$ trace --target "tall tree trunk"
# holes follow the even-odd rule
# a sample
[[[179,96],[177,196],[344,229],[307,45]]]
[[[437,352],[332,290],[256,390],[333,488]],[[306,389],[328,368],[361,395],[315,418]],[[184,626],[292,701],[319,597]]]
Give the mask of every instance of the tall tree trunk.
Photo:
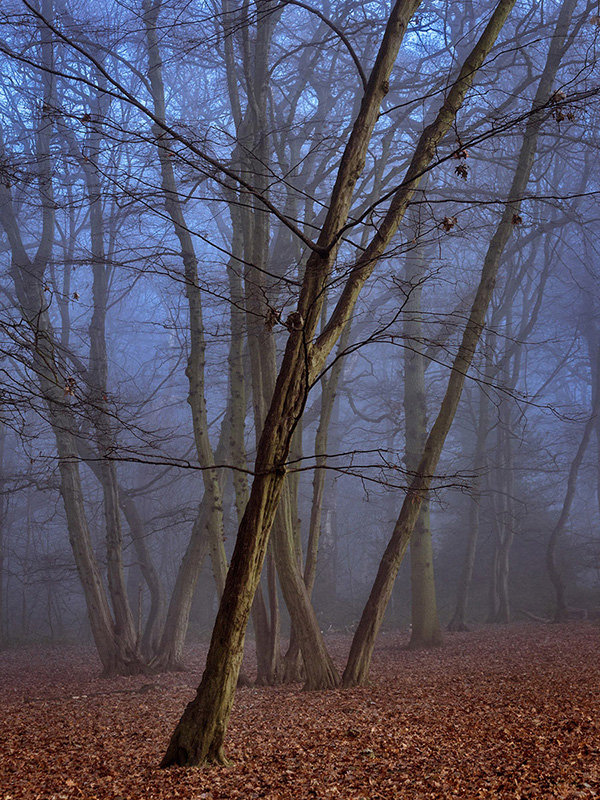
[[[511,235],[532,168],[540,128],[544,117],[543,108],[549,100],[555,76],[565,48],[565,41],[576,0],[566,0],[561,9],[556,29],[526,128],[517,166],[504,212],[493,237],[484,260],[480,281],[458,352],[454,360],[445,394],[437,417],[429,435],[415,476],[410,485],[391,538],[381,561],[375,581],[354,637],[343,678],[343,686],[360,685],[367,680],[375,640],[383,619],[397,573],[440,458],[443,447],[457,409],[465,379],[476,350],[484,325],[503,251]],[[482,38],[467,61],[472,76],[475,69],[471,61],[477,51],[482,59],[495,40],[513,4],[500,3]],[[489,45],[482,46],[487,34]]]
[[[427,435],[427,412],[423,334],[421,312],[422,285],[426,275],[426,265],[423,243],[419,240],[420,232],[415,230],[416,244],[405,257],[405,279],[410,291],[404,307],[404,333],[405,337],[404,358],[404,401],[406,448],[405,462],[409,476],[413,475],[424,447]],[[434,647],[442,644],[442,634],[438,618],[433,563],[433,554],[429,507],[429,499],[425,497],[410,541],[411,585],[411,618],[412,626],[409,647],[413,649]],[[418,227],[418,220],[414,220],[415,226]]]
[[[239,530],[223,596],[216,620],[203,677],[195,698],[187,707],[171,738],[161,765],[197,765],[208,761],[224,763],[223,741],[233,702],[234,691],[243,653],[244,634],[254,592],[258,583],[268,540],[285,479],[287,458],[294,430],[303,411],[309,386],[317,377],[351,315],[359,293],[397,229],[422,175],[434,156],[436,145],[447,132],[480,64],[489,52],[515,0],[502,0],[476,49],[448,94],[437,120],[428,127],[418,145],[404,181],[394,196],[374,238],[357,260],[327,325],[313,343],[326,288],[340,240],[340,233],[347,220],[356,182],[363,169],[370,139],[406,27],[419,3],[399,0],[392,10],[358,115],[343,155],[323,227],[308,259],[297,309],[288,321],[290,333],[273,396],[258,447],[254,480],[248,504]]]
[[[3,649],[6,643],[5,626],[4,599],[4,532],[6,517],[6,513],[8,502],[5,493],[5,465],[4,461],[5,439],[6,435],[4,422],[0,421],[0,649]]]
[[[90,212],[90,231],[93,283],[92,287],[93,309],[89,330],[90,340],[89,366],[85,377],[88,388],[88,398],[95,439],[100,458],[98,476],[102,487],[106,533],[107,570],[109,592],[113,608],[116,635],[131,654],[131,658],[139,660],[142,671],[142,659],[132,611],[130,607],[126,586],[123,558],[123,539],[118,485],[115,462],[107,458],[116,451],[116,445],[111,427],[108,403],[108,365],[106,343],[106,315],[107,311],[109,270],[105,257],[104,226],[102,197],[97,165],[101,147],[100,135],[93,127],[88,139],[88,155],[82,165],[86,182]],[[94,116],[102,120],[105,116],[102,102],[97,100]]]
[[[339,342],[337,353],[337,358],[328,375],[324,375],[321,379],[321,385],[322,391],[320,417],[315,438],[315,468],[313,480],[313,489],[307,550],[304,571],[304,580],[309,596],[312,592],[316,576],[318,552],[321,534],[323,505],[326,473],[329,430],[335,402],[344,364],[343,357],[350,339],[351,323],[349,322],[344,329]]]
[[[466,616],[467,606],[472,579],[477,545],[479,536],[481,493],[481,476],[486,464],[486,446],[489,422],[489,398],[485,388],[479,387],[479,408],[474,458],[473,463],[475,476],[470,495],[468,523],[468,537],[462,570],[457,590],[456,602],[453,616],[448,626],[448,631],[468,631]]]
[[[592,364],[593,387],[592,392],[592,406],[590,416],[584,428],[581,440],[570,466],[566,489],[561,512],[548,540],[546,552],[546,564],[549,576],[555,592],[556,602],[554,616],[554,622],[560,622],[566,620],[567,610],[567,602],[564,581],[558,563],[556,555],[557,546],[566,526],[574,498],[578,473],[590,440],[592,433],[597,426],[600,413],[600,348],[595,341],[595,352],[590,352]]]
[[[511,409],[504,398],[500,410],[500,425],[502,444],[502,467],[503,479],[501,484],[503,492],[502,512],[500,522],[501,535],[498,556],[498,580],[497,584],[498,594],[498,611],[496,621],[505,624],[509,623],[511,618],[509,589],[510,557],[511,548],[514,537],[514,516],[513,512],[514,492],[513,432]]]
[[[48,408],[49,421],[56,440],[60,480],[60,489],[65,509],[70,542],[85,598],[91,629],[103,667],[103,674],[138,672],[141,666],[137,651],[130,640],[126,617],[121,617],[118,625],[114,623],[93,548],[86,517],[78,464],[77,441],[78,429],[70,399],[78,389],[72,377],[61,371],[61,362],[56,355],[54,335],[44,292],[44,276],[53,250],[56,206],[54,199],[52,171],[51,140],[56,108],[52,44],[51,34],[46,25],[40,22],[40,31],[43,72],[44,97],[37,137],[37,156],[42,217],[40,242],[34,257],[30,258],[24,246],[14,210],[10,189],[4,183],[0,187],[0,220],[9,240],[12,256],[11,273],[24,320],[31,330],[30,349],[33,369],[39,383],[40,392]],[[53,16],[53,0],[42,0],[43,19],[51,20]],[[0,152],[4,149],[0,136]]]
[[[269,260],[270,218],[259,200],[253,198],[253,208],[242,212],[240,220],[246,241],[245,278],[248,338],[251,366],[255,428],[259,440],[276,382],[277,368],[275,342],[270,319],[278,299],[273,295],[278,291],[266,277]],[[324,644],[319,626],[303,582],[298,557],[300,547],[295,486],[296,479],[288,476],[283,489],[283,500],[274,522],[273,552],[282,591],[291,619],[294,635],[300,647],[307,671],[307,685],[313,686],[338,680]],[[247,70],[253,76],[247,87],[253,102],[249,103],[244,127],[244,155],[241,159],[247,178],[264,197],[268,195],[268,143],[267,104],[269,69],[268,59],[273,22],[272,15],[264,15],[257,20],[257,30],[252,63]],[[261,676],[261,682],[275,683],[283,678],[294,679],[299,677],[297,650],[292,646],[287,658],[285,672],[279,656],[279,618],[273,574],[269,571],[271,621],[268,660],[271,670],[269,675]],[[263,2],[264,10],[271,4]]]
[[[157,663],[181,668],[181,654],[194,588],[201,568],[205,547],[209,552],[218,593],[222,594],[227,570],[224,542],[222,497],[222,480],[215,466],[215,457],[210,443],[205,388],[205,353],[206,347],[203,320],[202,300],[198,277],[198,263],[192,238],[185,217],[172,163],[172,154],[159,124],[155,124],[154,129],[160,166],[165,207],[180,245],[185,277],[185,288],[189,311],[190,347],[186,371],[189,385],[188,400],[191,412],[197,459],[202,468],[204,496],[176,582],[176,591],[169,608],[166,623],[172,627],[170,631],[165,630]],[[148,71],[156,119],[163,124],[166,120],[166,104],[157,29],[162,0],[142,0],[148,57]],[[206,536],[207,542],[200,540]]]

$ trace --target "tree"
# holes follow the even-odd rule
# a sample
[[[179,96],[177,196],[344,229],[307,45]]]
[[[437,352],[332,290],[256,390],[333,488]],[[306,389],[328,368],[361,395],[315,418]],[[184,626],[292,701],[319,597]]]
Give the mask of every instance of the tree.
[[[256,473],[247,507],[240,526],[223,596],[216,620],[204,674],[195,699],[189,704],[172,737],[161,765],[195,765],[208,761],[224,762],[223,739],[233,700],[233,693],[242,658],[245,627],[285,477],[285,464],[293,433],[303,410],[309,385],[318,375],[328,355],[345,326],[360,291],[396,231],[422,176],[434,157],[436,145],[448,131],[478,68],[492,47],[514,2],[501,2],[481,38],[452,87],[435,121],[425,131],[419,142],[402,186],[394,195],[387,213],[374,238],[355,264],[326,327],[313,343],[323,301],[323,291],[331,270],[341,231],[349,212],[354,188],[364,164],[365,155],[378,114],[379,107],[388,87],[389,76],[409,20],[416,9],[416,3],[398,2],[393,9],[355,122],[342,158],[325,221],[307,262],[297,309],[288,319],[290,335],[257,452]],[[322,689],[335,682],[334,676],[323,675],[319,685]],[[411,529],[416,519],[415,514],[410,521]],[[490,299],[485,295],[478,304]]]
[[[354,637],[343,678],[343,686],[352,686],[364,682],[367,677],[375,640],[389,599],[397,572],[439,461],[444,444],[456,412],[466,377],[480,339],[502,256],[518,217],[522,198],[528,183],[545,108],[552,97],[552,87],[562,57],[568,46],[567,36],[575,4],[575,0],[567,0],[561,7],[555,32],[526,127],[516,170],[502,217],[491,241],[482,268],[480,282],[450,374],[446,391],[437,416],[428,436],[421,458],[403,504],[391,538],[382,559],[373,587]]]

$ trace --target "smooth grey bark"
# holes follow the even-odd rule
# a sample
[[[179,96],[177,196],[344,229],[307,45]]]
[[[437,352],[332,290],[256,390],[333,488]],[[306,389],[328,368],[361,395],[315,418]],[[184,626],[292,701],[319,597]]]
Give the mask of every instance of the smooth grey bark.
[[[473,460],[473,469],[475,476],[471,489],[470,496],[468,519],[468,537],[461,574],[458,585],[454,613],[448,625],[448,631],[468,631],[467,620],[467,607],[475,561],[480,525],[481,495],[481,477],[487,462],[486,444],[488,435],[489,419],[489,398],[485,385],[478,388],[479,402],[478,407],[475,449]]]
[[[426,263],[424,250],[419,231],[415,230],[415,244],[406,256],[404,274],[409,293],[404,306],[404,397],[403,401],[405,416],[405,462],[409,477],[414,474],[427,437],[427,408],[422,313],[422,289],[426,274]],[[433,552],[428,498],[425,497],[411,537],[410,546],[411,580],[411,634],[409,645],[411,649],[434,647],[442,644],[442,634],[438,617],[433,562]],[[418,227],[418,220],[413,223]]]

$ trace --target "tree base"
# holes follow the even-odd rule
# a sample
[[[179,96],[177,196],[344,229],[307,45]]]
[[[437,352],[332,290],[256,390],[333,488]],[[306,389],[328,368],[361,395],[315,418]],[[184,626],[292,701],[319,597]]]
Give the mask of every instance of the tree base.
[[[247,676],[245,672],[241,671],[239,675],[237,681],[237,688],[252,688],[254,685],[253,681]]]
[[[443,646],[443,638],[441,630],[437,629],[437,630],[427,635],[414,634],[414,629],[406,649],[411,650],[423,650],[434,649]]]
[[[175,658],[170,656],[162,656],[159,654],[153,658],[149,665],[149,666],[155,674],[173,672],[178,673],[187,672],[188,668],[182,659]]]
[[[452,619],[448,624],[446,630],[450,632],[469,632],[469,628],[463,620],[459,619]]]
[[[119,676],[132,676],[145,675],[150,676],[156,674],[156,670],[137,657],[131,658],[118,658],[111,661],[111,663],[105,664],[101,672],[100,678],[107,679]]]

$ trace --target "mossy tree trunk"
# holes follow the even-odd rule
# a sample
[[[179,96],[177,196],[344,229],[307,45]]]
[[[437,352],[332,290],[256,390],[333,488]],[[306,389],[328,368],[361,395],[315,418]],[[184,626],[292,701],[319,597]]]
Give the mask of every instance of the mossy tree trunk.
[[[173,734],[161,765],[196,765],[208,762],[224,763],[223,741],[233,702],[234,692],[243,653],[244,634],[255,590],[259,580],[269,535],[283,488],[292,436],[305,405],[309,385],[321,370],[327,357],[351,315],[358,294],[396,230],[401,217],[396,203],[383,232],[378,233],[373,247],[365,250],[352,276],[346,295],[341,297],[328,325],[314,343],[313,339],[318,324],[326,284],[333,265],[342,226],[346,223],[356,182],[364,167],[367,149],[403,35],[418,3],[400,1],[394,6],[360,109],[341,162],[325,221],[307,262],[299,300],[275,388],[258,447],[254,479],[248,503],[240,526],[223,596],[215,624],[203,677],[195,698],[187,707]],[[400,206],[403,214],[413,193],[407,190],[405,200]]]

